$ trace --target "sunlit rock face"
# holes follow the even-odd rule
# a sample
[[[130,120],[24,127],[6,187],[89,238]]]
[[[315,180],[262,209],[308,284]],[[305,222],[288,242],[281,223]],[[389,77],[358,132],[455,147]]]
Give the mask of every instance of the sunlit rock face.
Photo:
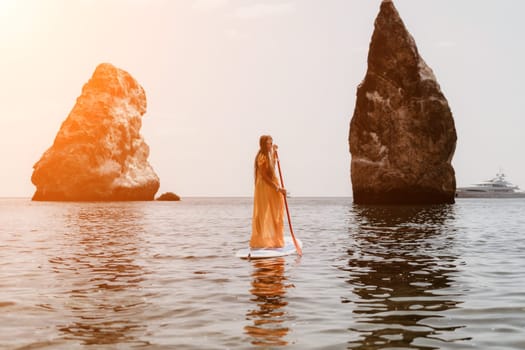
[[[356,105],[350,125],[349,142],[351,157],[351,177],[354,202],[358,204],[416,204],[453,203],[455,191],[455,174],[451,163],[457,139],[453,117],[447,102],[433,73],[419,54],[414,40],[405,27],[392,1],[384,0],[375,22],[375,27],[369,49],[367,74],[357,90]]]
[[[69,115],[62,125],[52,145],[35,165],[31,180],[37,188],[32,200],[71,201],[153,200],[159,186],[159,179],[148,162],[149,148],[140,134],[141,119],[146,110],[146,98],[144,90],[130,74],[109,64],[99,64],[91,78],[84,86],[81,94]]]

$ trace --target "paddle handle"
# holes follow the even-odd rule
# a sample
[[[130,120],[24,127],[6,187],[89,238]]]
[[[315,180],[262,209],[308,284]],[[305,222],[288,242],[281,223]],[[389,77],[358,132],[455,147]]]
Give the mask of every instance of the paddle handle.
[[[288,205],[287,200],[286,194],[283,194],[286,211],[291,235],[294,245],[299,256],[302,256],[302,250],[297,241],[294,234]],[[280,164],[279,157],[276,149],[275,151],[275,155],[277,162],[279,174],[282,189],[283,188],[285,188],[282,174]]]

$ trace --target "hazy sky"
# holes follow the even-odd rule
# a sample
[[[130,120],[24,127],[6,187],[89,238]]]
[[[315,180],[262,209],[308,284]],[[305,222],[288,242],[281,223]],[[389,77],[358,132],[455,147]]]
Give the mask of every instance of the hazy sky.
[[[347,140],[350,120],[354,110],[356,88],[365,76],[368,47],[381,0],[0,0],[0,154],[2,161],[0,196],[31,197],[35,189],[30,180],[33,165],[52,144],[56,134],[98,64],[108,62],[129,72],[145,88],[149,108],[143,119],[142,133],[150,149],[150,162],[162,181],[159,193],[171,191],[181,195],[253,195],[253,159],[258,148],[258,136],[269,132],[280,147],[281,163],[286,186],[295,195],[351,196],[350,159]],[[491,177],[501,168],[513,182],[525,187],[525,100],[524,96],[525,63],[525,0],[394,0],[395,5],[417,45],[420,53],[435,74],[454,116],[458,138],[453,164],[459,187]]]

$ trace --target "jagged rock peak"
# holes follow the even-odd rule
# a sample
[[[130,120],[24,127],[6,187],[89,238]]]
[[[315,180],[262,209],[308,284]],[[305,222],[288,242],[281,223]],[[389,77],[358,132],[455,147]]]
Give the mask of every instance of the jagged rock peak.
[[[32,200],[78,201],[97,200],[153,200],[160,184],[159,179],[148,162],[149,148],[140,133],[141,119],[146,111],[146,96],[144,90],[129,73],[108,63],[98,65],[90,80],[84,86],[72,110],[61,126],[52,145],[35,165],[31,180],[37,188]]]
[[[358,86],[355,110],[350,124],[349,143],[352,157],[351,166],[351,175],[354,203],[399,204],[454,203],[455,177],[451,162],[455,150],[456,134],[453,117],[447,102],[432,71],[419,54],[414,39],[407,30],[392,1],[385,0],[381,3],[369,49],[367,73],[362,83]]]

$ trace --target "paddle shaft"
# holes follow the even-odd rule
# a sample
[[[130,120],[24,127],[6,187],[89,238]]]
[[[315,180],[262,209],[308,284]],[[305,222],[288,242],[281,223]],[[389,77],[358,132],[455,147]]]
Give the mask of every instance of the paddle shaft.
[[[286,211],[291,235],[294,244],[297,252],[299,256],[302,256],[302,250],[298,243],[296,239],[293,231],[291,219],[288,206],[286,194],[283,194]],[[277,152],[275,149],[275,154],[277,161],[278,168],[281,185],[282,188],[285,188],[282,174],[280,164],[279,157]]]

